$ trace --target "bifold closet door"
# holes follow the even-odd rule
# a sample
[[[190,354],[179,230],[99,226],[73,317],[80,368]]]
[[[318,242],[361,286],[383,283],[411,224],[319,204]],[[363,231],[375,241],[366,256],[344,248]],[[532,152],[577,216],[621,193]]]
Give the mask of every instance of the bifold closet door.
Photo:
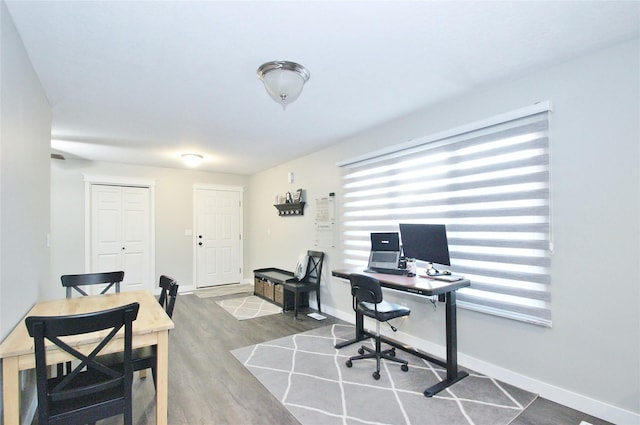
[[[151,288],[149,272],[150,240],[150,203],[149,188],[139,187],[100,185],[96,184],[91,187],[91,272],[125,270],[125,277],[120,290],[127,291]]]

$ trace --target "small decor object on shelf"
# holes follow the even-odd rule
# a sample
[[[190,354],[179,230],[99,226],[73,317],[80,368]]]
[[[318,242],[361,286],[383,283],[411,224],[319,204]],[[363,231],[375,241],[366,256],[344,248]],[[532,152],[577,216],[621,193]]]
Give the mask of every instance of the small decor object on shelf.
[[[290,192],[287,192],[286,195],[286,201],[284,202],[288,203],[292,203],[293,202],[292,195]]]
[[[293,202],[296,203],[300,203],[302,200],[302,189],[298,189],[293,195]]]

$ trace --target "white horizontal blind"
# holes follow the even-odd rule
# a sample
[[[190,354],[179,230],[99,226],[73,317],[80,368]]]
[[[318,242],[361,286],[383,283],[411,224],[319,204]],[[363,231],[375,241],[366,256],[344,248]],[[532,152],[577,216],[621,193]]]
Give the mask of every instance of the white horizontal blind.
[[[370,232],[398,231],[398,223],[433,223],[446,225],[453,273],[463,275],[471,281],[471,287],[458,291],[458,306],[551,327],[550,304],[550,238],[548,110],[529,114],[413,147],[387,152],[374,158],[343,166],[343,234],[345,264],[366,267],[370,246]]]

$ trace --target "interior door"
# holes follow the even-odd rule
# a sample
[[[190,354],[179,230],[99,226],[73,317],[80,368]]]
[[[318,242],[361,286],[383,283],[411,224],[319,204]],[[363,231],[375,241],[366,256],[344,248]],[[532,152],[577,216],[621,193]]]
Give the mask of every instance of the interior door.
[[[149,272],[150,244],[150,204],[149,189],[144,187],[134,187],[103,185],[91,185],[91,255],[90,272],[125,270],[124,280],[121,286],[121,291],[129,291],[147,288],[152,288]]]
[[[196,231],[194,237],[196,253],[196,284],[198,288],[202,287],[241,282],[242,272],[240,263],[241,241],[240,219],[241,215],[241,193],[234,190],[224,190],[196,189],[194,194],[196,209]]]

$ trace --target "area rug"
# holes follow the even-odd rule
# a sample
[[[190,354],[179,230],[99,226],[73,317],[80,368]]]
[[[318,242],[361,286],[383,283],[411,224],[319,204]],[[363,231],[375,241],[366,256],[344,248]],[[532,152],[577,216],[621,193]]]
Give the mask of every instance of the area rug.
[[[244,320],[283,312],[281,308],[271,303],[256,296],[251,295],[251,296],[216,301],[217,304],[234,316],[237,320]]]
[[[399,350],[396,355],[409,361],[409,372],[402,372],[398,364],[383,361],[380,381],[373,380],[372,373],[375,369],[375,360],[362,360],[354,362],[352,368],[347,368],[344,363],[349,356],[357,355],[359,343],[336,350],[334,344],[354,337],[354,327],[347,325],[332,325],[287,337],[235,350],[231,353],[304,425],[359,425],[363,424],[426,425],[507,425],[536,399],[536,395],[468,370],[469,376],[430,398],[423,396],[423,390],[446,377],[445,369]]]
[[[231,284],[197,289],[194,293],[197,297],[202,298],[207,298],[221,296],[249,293],[253,293],[254,289],[254,285],[252,283],[246,284],[241,284],[237,283],[235,284]]]

